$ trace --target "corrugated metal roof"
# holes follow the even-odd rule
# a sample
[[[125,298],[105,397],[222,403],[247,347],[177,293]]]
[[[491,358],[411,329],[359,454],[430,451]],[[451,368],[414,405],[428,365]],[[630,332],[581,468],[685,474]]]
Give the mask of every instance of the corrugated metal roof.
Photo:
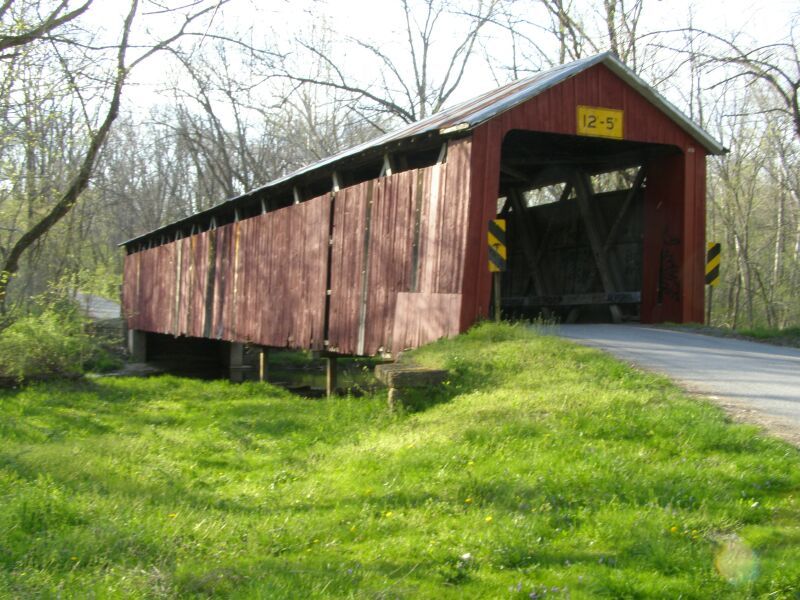
[[[711,154],[722,154],[726,150],[721,144],[646,83],[612,53],[606,52],[557,67],[511,83],[439,112],[426,118],[306,166],[285,176],[196,214],[120,244],[125,245],[139,241],[179,223],[189,222],[200,215],[218,210],[225,205],[276,187],[314,171],[328,168],[343,160],[370,151],[375,152],[395,142],[432,133],[444,135],[451,133],[468,131],[584,71],[598,64],[603,64],[665,114],[688,134],[696,140]]]

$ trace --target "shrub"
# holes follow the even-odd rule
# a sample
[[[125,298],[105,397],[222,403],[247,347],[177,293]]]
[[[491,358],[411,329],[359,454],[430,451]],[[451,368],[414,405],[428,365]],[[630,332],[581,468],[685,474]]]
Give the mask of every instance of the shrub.
[[[44,379],[54,377],[76,377],[82,373],[84,363],[92,353],[93,345],[91,338],[85,333],[83,321],[76,309],[62,304],[46,306],[37,312],[20,316],[0,332],[0,379],[17,382],[34,379]]]

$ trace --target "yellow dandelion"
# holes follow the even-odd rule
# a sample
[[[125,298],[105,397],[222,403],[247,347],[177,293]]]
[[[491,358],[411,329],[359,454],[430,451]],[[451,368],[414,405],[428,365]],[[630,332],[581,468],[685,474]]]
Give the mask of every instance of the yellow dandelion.
[[[486,517],[485,520],[486,523],[491,523],[493,521],[493,517],[490,515]]]
[[[473,501],[474,500],[470,497],[467,497],[464,502],[467,504],[471,504]]]
[[[670,530],[672,533],[676,533],[678,530],[679,529],[675,526],[672,526],[670,529]]]
[[[471,461],[468,461],[467,465],[470,466],[474,465],[474,461],[473,460],[469,460]]]
[[[392,511],[388,511],[385,513],[385,517],[390,517],[394,514],[393,513]]]

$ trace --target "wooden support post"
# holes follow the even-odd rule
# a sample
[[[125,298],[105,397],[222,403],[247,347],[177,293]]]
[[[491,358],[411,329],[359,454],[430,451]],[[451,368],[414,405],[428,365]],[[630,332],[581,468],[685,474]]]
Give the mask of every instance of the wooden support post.
[[[147,335],[145,331],[130,329],[128,332],[128,349],[131,361],[134,362],[146,362],[146,347]]]
[[[439,154],[436,163],[438,164],[442,164],[446,161],[447,153],[447,142],[445,142],[441,145]]]
[[[235,342],[230,343],[229,356],[229,375],[230,381],[238,383],[244,381],[244,344]]]
[[[268,348],[265,347],[261,347],[259,353],[259,381],[263,383],[267,380],[268,374]]]
[[[502,298],[501,287],[501,272],[494,272],[493,275],[494,301],[494,317],[496,322],[501,322],[501,302]]]
[[[383,157],[383,161],[379,177],[391,176],[393,173],[393,163],[392,158],[390,154],[386,153]]]
[[[713,296],[714,286],[709,285],[706,286],[708,290],[708,294],[706,306],[706,325],[710,326],[711,324],[712,309],[713,303]]]
[[[329,398],[336,395],[338,370],[337,360],[337,356],[328,356],[326,359],[326,394]]]

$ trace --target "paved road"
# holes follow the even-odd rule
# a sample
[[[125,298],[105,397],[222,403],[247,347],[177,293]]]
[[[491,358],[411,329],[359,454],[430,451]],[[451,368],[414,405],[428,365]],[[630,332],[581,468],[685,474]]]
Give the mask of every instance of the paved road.
[[[728,338],[716,337],[639,325],[561,325],[555,330],[558,334],[582,344],[597,347],[644,368],[664,373],[691,390],[705,395],[726,398],[751,407],[766,416],[790,422],[800,428],[800,350]]]
[[[120,304],[95,295],[78,292],[76,296],[77,301],[91,319],[99,320],[120,318],[121,314]]]

